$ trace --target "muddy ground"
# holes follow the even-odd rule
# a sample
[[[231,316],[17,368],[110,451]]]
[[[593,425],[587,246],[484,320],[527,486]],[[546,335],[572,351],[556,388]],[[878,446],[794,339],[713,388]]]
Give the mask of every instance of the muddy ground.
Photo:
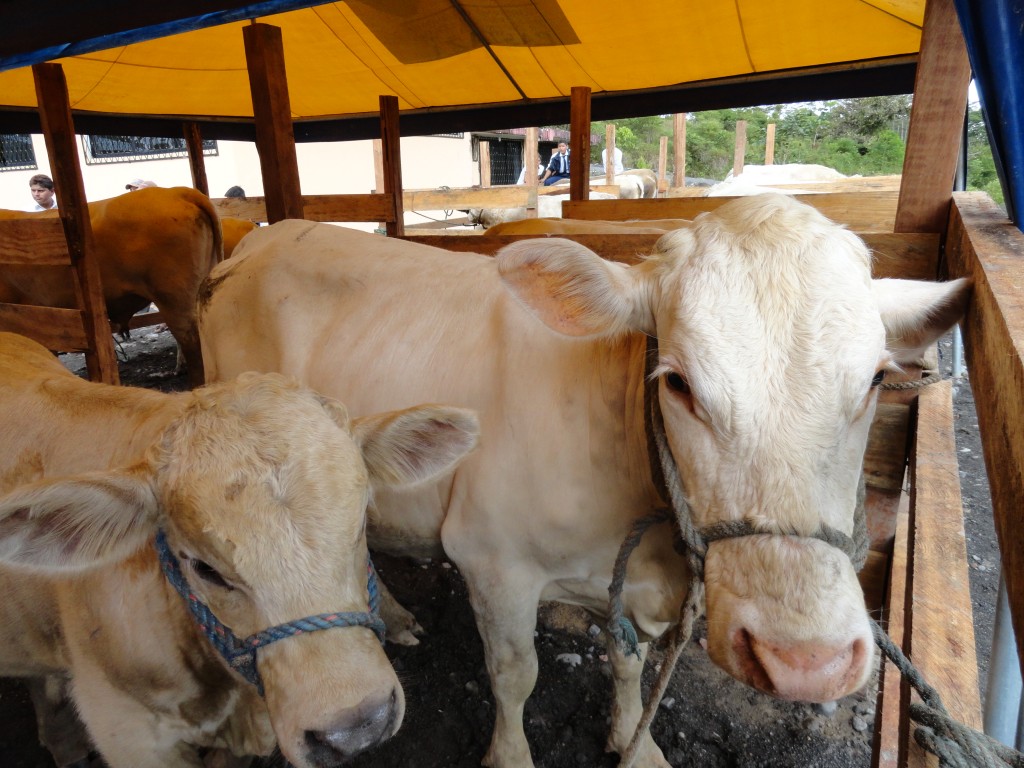
[[[833,709],[775,701],[741,685],[709,663],[697,634],[683,655],[652,730],[672,766],[699,766],[703,768],[865,768],[870,765],[874,714],[874,689],[838,702]],[[446,562],[416,563],[375,556],[377,568],[401,602],[414,612],[427,632],[419,646],[387,648],[405,688],[408,710],[400,733],[383,747],[353,764],[359,768],[474,768],[486,750],[495,714],[480,643],[468,604],[464,585],[456,569]],[[541,670],[536,690],[526,706],[526,729],[537,768],[615,767],[618,758],[603,752],[610,712],[610,674],[603,647],[588,636],[586,622],[574,634],[551,626],[543,612],[536,637]],[[960,461],[982,688],[985,682],[999,564],[972,395],[966,376],[955,389],[956,435]],[[53,763],[36,742],[31,707],[19,682],[0,680],[0,768],[52,768]],[[168,333],[138,332],[122,349],[121,375],[125,384],[170,390],[186,388],[184,377],[173,375],[175,349]],[[660,655],[656,650],[648,663],[646,681],[653,680]],[[949,369],[950,345],[947,339],[940,348],[944,368]],[[82,369],[81,356],[63,356],[71,369]]]

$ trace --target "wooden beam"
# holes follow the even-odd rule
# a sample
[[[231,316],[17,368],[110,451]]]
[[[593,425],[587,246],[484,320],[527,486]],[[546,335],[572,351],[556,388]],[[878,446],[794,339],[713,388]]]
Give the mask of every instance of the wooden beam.
[[[574,86],[571,90],[570,131],[570,201],[582,201],[588,198],[590,170],[591,88],[582,86]]]
[[[766,131],[765,165],[773,165],[774,163],[775,137],[776,125],[775,123],[768,123]]]
[[[86,331],[82,310],[0,303],[0,326],[3,330],[24,335],[36,341],[51,350],[70,352],[86,352],[91,344]],[[113,350],[113,337],[109,337],[111,346]],[[118,384],[117,381],[104,383]]]
[[[90,379],[110,384],[119,384],[118,367],[106,307],[82,176],[79,164],[76,138],[63,68],[58,64],[39,64],[32,67],[43,132],[56,188],[60,196],[59,216],[63,225],[75,278],[75,287],[85,335],[88,340],[85,356]]]
[[[1012,224],[985,193],[955,193],[946,250],[950,277],[968,276],[974,280],[973,296],[962,328],[992,498],[993,511],[1020,660],[1024,660],[1024,468],[1024,363],[1024,291],[1024,235]]]
[[[381,139],[384,187],[385,194],[391,195],[393,208],[387,220],[386,228],[388,237],[397,237],[404,234],[404,212],[399,119],[398,97],[383,94],[379,99]]]
[[[480,140],[478,145],[479,157],[480,183],[480,188],[489,188],[491,184],[490,142],[484,140]]]
[[[563,215],[569,218],[597,220],[618,220],[672,218],[692,218],[700,213],[713,210],[736,197],[672,197],[659,199],[566,201],[563,206]],[[893,232],[898,192],[865,192],[812,195],[795,195],[796,199],[814,206],[831,219],[859,232]]]
[[[732,172],[734,177],[738,176],[742,174],[745,162],[745,155],[747,139],[747,121],[743,120],[738,120],[736,124],[734,155],[734,162]]]
[[[862,233],[862,237],[870,249],[875,241],[881,239],[891,258],[874,265],[874,277],[898,277],[912,279],[928,279],[922,273],[929,269],[928,275],[934,275],[934,256],[909,267],[905,259],[900,258],[901,253],[920,260],[922,251],[919,245],[920,238],[927,237],[934,243],[936,236],[904,235]],[[638,263],[644,255],[652,252],[655,244],[662,235],[658,234],[595,234],[591,235],[556,235],[583,244],[604,258],[629,264]],[[502,247],[512,242],[538,236],[534,235],[484,235],[469,237],[454,237],[450,235],[416,236],[416,242],[457,251],[466,251],[485,254],[494,254]],[[899,245],[897,238],[908,238],[905,248]]]
[[[266,200],[268,219],[270,223],[289,218],[303,218],[300,184],[285,66],[281,28],[258,22],[242,28],[256,127],[256,143],[260,161]]]
[[[910,637],[905,649],[910,659],[923,676],[938,692],[950,715],[955,719],[975,729],[982,728],[978,675],[959,474],[955,447],[951,381],[946,381],[924,388],[919,395],[917,427],[911,462],[911,510],[910,531],[912,542],[910,589],[908,597]],[[910,739],[908,746],[908,768],[923,768],[936,765],[935,759]]]
[[[614,182],[615,176],[615,163],[614,159],[615,151],[615,141],[616,127],[614,123],[608,123],[606,126],[605,147],[605,162],[604,167],[606,180],[610,183]]]
[[[677,187],[684,187],[686,183],[686,113],[678,113],[673,116],[673,133],[674,137],[673,158],[674,179],[672,186]]]
[[[202,142],[201,130],[198,123],[190,121],[183,124],[183,131],[188,154],[190,167],[193,183],[193,187],[209,197],[209,186],[206,171]]]
[[[390,193],[383,194],[302,196],[306,219],[313,221],[342,222],[381,222],[390,223],[394,212],[394,202]]]
[[[659,157],[658,162],[656,195],[660,195],[662,191],[667,189],[667,156],[668,136],[661,136],[659,142]]]
[[[525,184],[528,189],[535,190],[539,187],[539,177],[535,170],[539,164],[538,154],[539,150],[538,144],[539,132],[537,127],[528,127],[526,131],[524,157],[525,172],[524,177]],[[536,218],[538,213],[534,197],[534,206],[527,206],[527,218]]]
[[[43,218],[26,213],[24,218],[0,220],[0,265],[43,266],[60,266],[69,267],[72,263],[62,224],[59,218]]]
[[[927,0],[907,142],[900,196],[894,232],[942,232],[946,225],[963,127],[970,76],[970,67],[953,0]]]

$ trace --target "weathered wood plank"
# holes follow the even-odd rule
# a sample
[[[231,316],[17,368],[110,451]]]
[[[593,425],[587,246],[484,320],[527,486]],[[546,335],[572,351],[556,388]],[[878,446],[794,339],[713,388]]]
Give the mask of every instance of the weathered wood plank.
[[[876,255],[873,270],[874,277],[898,277],[912,279],[933,279],[935,270],[937,240],[935,235],[859,233],[867,245]],[[605,258],[626,263],[638,263],[644,254],[650,253],[661,235],[651,234],[604,234],[600,235],[575,235],[567,237],[586,246]],[[536,236],[532,235],[481,235],[455,238],[450,235],[416,236],[415,242],[453,250],[492,254],[508,243]]]
[[[374,222],[379,221],[390,222],[394,214],[393,196],[389,193],[381,194],[363,194],[303,196],[304,219],[315,221],[342,222]]]
[[[243,27],[243,38],[255,119],[256,139],[265,191],[268,220],[272,223],[287,218],[303,218],[300,184],[284,58],[281,28],[262,23],[255,23]]]
[[[896,492],[901,489],[905,473],[905,462],[907,446],[907,434],[909,423],[909,409],[906,405],[879,403],[870,431],[864,462],[865,482],[872,487]]]
[[[399,109],[397,96],[381,95],[379,99],[383,180],[383,193],[389,196],[390,210],[384,220],[387,235],[393,237],[404,235],[404,206],[400,143]]]
[[[89,348],[89,341],[86,333],[81,310],[33,306],[16,304],[0,303],[0,329],[26,336],[54,351],[83,352]]]
[[[693,218],[700,213],[713,210],[734,198],[730,197],[693,197],[671,198],[656,199],[568,201],[563,203],[563,216],[567,218],[598,220],[616,220],[674,218]],[[892,191],[841,193],[822,195],[795,195],[796,199],[815,207],[830,219],[859,232],[893,232],[898,194]]]
[[[86,340],[85,357],[90,379],[114,385],[119,384],[119,374],[106,307],[78,154],[77,142],[71,114],[66,81],[62,67],[58,64],[40,64],[32,67],[42,128],[56,188],[61,196],[59,214],[63,227],[75,277],[74,283],[77,305],[81,310],[80,316]]]
[[[887,660],[881,664],[879,676],[879,692],[876,710],[872,765],[876,768],[896,768],[905,763],[907,730],[900,723],[905,722],[907,707],[907,689],[897,668]],[[909,496],[901,494],[895,529],[895,534],[889,572],[890,576],[883,626],[894,643],[902,649],[904,644],[908,565],[909,531]]]
[[[26,214],[24,218],[0,220],[0,265],[57,266],[68,266],[72,263],[60,218],[43,218]]]
[[[946,224],[963,127],[971,69],[953,0],[927,0],[906,149],[898,208],[893,232],[942,232]]]
[[[134,315],[129,322],[129,329],[133,330],[141,328],[145,328],[164,323],[165,319],[161,311],[138,314]]]
[[[1024,257],[1024,235],[1013,226],[985,193],[955,193],[946,251],[950,277],[968,276],[974,279],[974,292],[962,330],[991,491],[993,511],[1020,658],[1024,660],[1024,527],[1021,522],[1024,499],[1024,388]]]
[[[571,170],[569,182],[571,201],[586,201],[590,178],[590,141],[591,119],[591,88],[584,86],[572,86],[570,94],[570,166]]]
[[[939,693],[951,716],[972,727],[981,729],[977,665],[959,475],[953,429],[952,387],[949,380],[924,388],[919,395],[917,427],[911,463],[911,528],[912,542],[909,625],[911,634],[906,650],[910,659],[923,676]],[[908,744],[908,768],[937,765],[912,739]]]

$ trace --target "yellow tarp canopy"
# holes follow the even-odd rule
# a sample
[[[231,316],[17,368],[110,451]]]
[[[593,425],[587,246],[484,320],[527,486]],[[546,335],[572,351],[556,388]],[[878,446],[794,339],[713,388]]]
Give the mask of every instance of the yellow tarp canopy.
[[[654,88],[719,78],[916,54],[920,45],[925,0],[644,0],[632,4],[606,0],[346,0],[257,19],[281,27],[292,112],[296,120],[376,112],[380,94],[397,95],[401,111],[567,97],[572,86],[589,86],[595,93]],[[242,35],[242,21],[62,59],[73,110],[110,114],[249,118],[253,115]],[[0,73],[0,107],[35,107],[36,99],[30,67]]]

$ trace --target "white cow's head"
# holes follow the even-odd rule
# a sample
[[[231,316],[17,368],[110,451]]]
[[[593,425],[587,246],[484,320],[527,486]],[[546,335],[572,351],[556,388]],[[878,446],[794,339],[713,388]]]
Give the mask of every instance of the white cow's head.
[[[184,396],[191,400],[143,462],[127,469],[40,481],[0,498],[0,562],[48,573],[73,573],[100,566],[120,567],[117,562],[142,549],[147,567],[158,567],[151,553],[155,531],[162,528],[192,590],[240,638],[278,625],[325,613],[367,611],[367,555],[365,513],[373,488],[422,482],[450,469],[475,445],[479,427],[473,412],[438,406],[425,406],[350,422],[343,407],[276,375],[245,374],[235,382],[212,385]],[[333,766],[395,734],[403,719],[405,696],[375,633],[364,627],[340,627],[288,638],[259,649],[258,662],[270,718],[282,752],[296,766]],[[134,629],[148,633],[160,629],[148,626]]]
[[[607,262],[572,241],[523,241],[501,251],[498,266],[509,289],[551,328],[567,335],[586,336],[634,331],[657,335],[659,391],[666,431],[697,526],[745,519],[766,530],[802,536],[753,536],[712,542],[706,560],[709,655],[721,666],[748,684],[783,698],[824,701],[846,695],[867,682],[875,653],[862,593],[850,560],[839,550],[808,536],[823,523],[851,535],[862,462],[882,371],[913,359],[961,317],[971,288],[964,280],[943,284],[871,279],[868,251],[861,240],[809,207],[778,194],[739,199],[697,219],[693,226],[665,235],[650,258],[633,268]]]

